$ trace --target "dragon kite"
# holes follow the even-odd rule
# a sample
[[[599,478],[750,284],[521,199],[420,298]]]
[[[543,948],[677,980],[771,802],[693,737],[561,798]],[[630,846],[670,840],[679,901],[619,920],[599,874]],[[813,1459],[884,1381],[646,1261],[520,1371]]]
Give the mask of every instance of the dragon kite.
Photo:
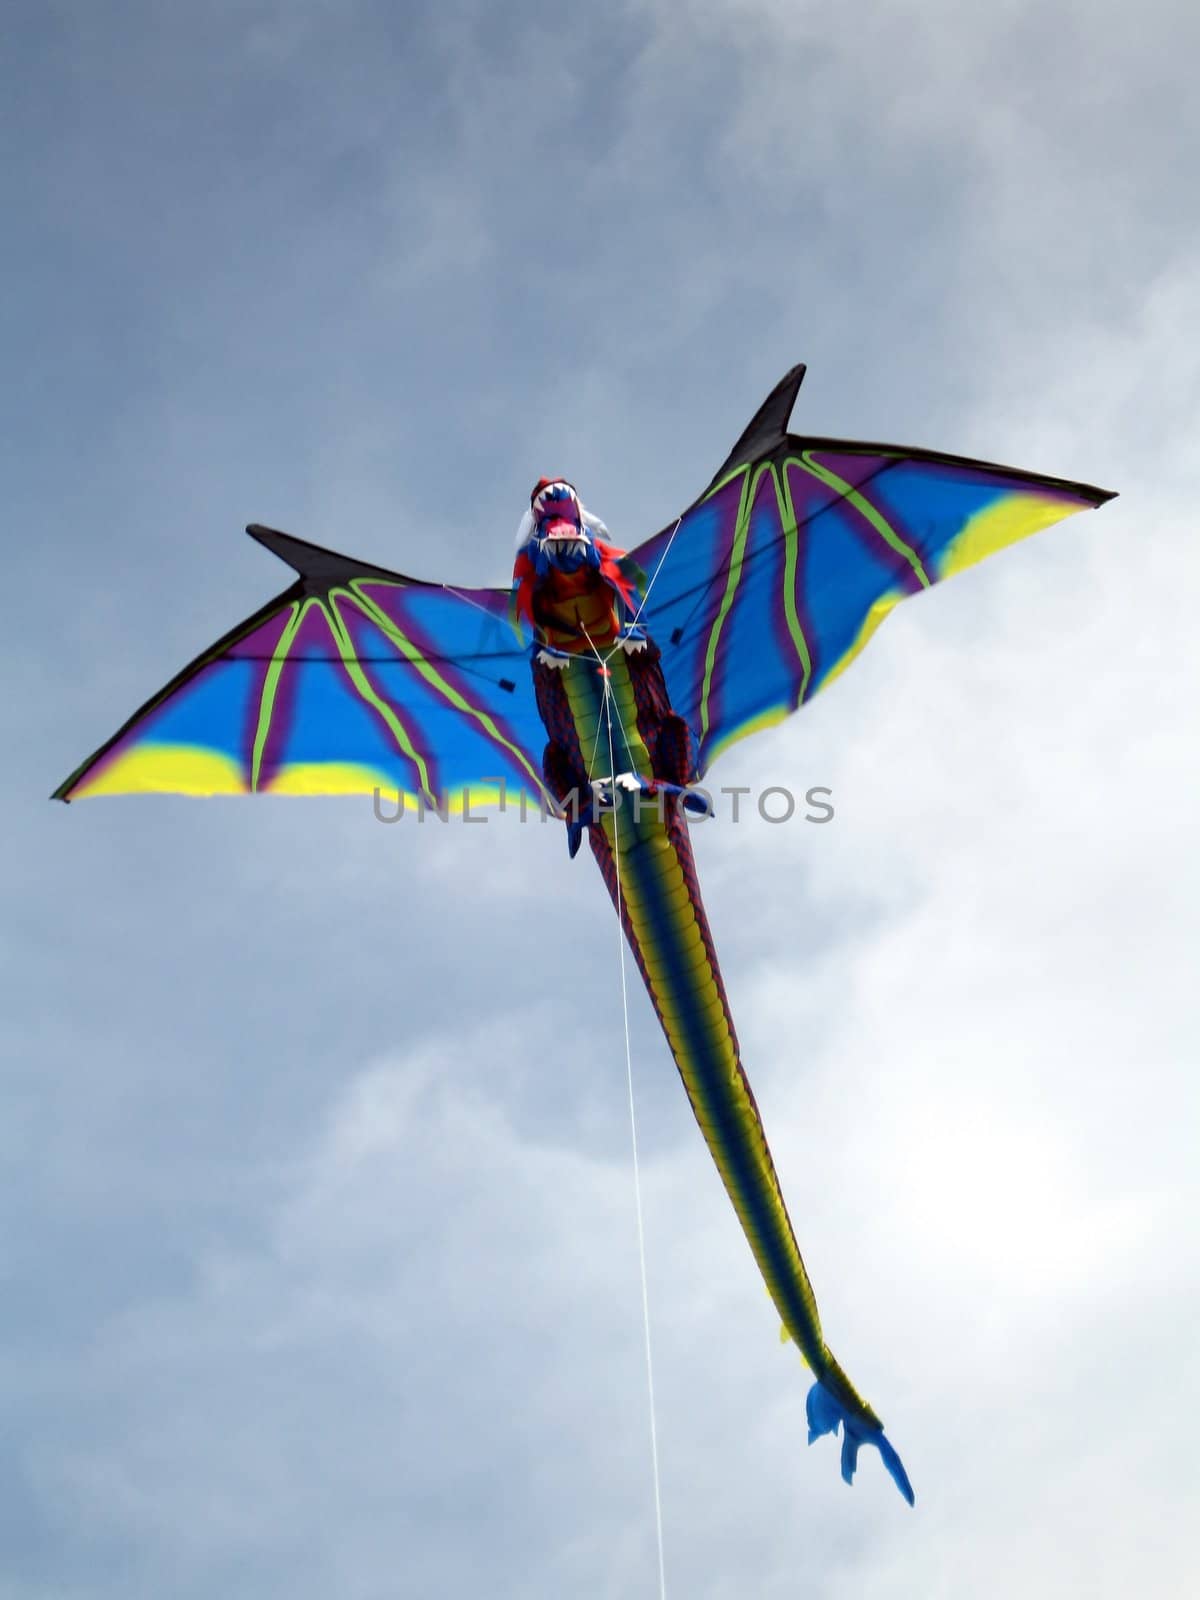
[[[572,857],[586,833],[704,1136],[784,1327],[815,1376],[807,1401],[809,1440],[842,1428],[842,1477],[851,1482],[861,1444],[873,1444],[908,1502],[914,1491],[880,1420],[831,1354],[747,1076],[696,875],[686,816],[709,808],[698,782],[731,743],[798,710],[848,666],[896,603],[1080,509],[1098,507],[1113,496],[1097,488],[934,451],[793,435],[786,430],[805,367],[795,366],[769,394],[704,492],[671,524],[626,555],[565,479],[540,479],[520,527],[512,588],[461,588],[412,578],[252,523],[247,531],[297,572],[290,587],[192,661],[54,792],[61,800],[144,791],[190,794],[378,794],[457,813],[485,803],[534,802],[563,820]]]

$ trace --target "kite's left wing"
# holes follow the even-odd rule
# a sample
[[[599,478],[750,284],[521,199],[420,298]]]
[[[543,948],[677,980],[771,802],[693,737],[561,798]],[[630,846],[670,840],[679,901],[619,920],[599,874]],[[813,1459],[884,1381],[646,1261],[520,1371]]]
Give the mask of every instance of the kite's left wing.
[[[371,794],[377,789],[453,810],[494,802],[501,789],[542,799],[541,754],[545,738],[533,695],[527,659],[508,622],[509,591],[428,585],[257,525],[247,532],[297,570],[297,582],[191,662],[54,792],[63,801],[96,795],[152,791],[199,795],[224,793]]]
[[[689,722],[699,742],[701,773],[732,742],[793,712],[846,668],[897,602],[1080,509],[1099,506],[1113,496],[1105,490],[933,451],[790,435],[786,426],[805,368],[790,371],[760,408],[707,490],[678,520],[631,553],[649,579],[643,616],[660,649],[673,707]]]

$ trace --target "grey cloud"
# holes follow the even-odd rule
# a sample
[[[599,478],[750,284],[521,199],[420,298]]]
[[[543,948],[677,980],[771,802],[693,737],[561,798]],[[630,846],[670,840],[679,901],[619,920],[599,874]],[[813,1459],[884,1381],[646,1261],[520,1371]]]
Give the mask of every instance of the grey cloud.
[[[744,1048],[834,1349],[884,1413],[921,1497],[910,1515],[869,1458],[847,1493],[828,1442],[805,1448],[803,1367],[775,1338],[774,1318],[642,996],[633,1002],[670,1592],[703,1595],[1189,1594],[1195,1477],[1183,1424],[1195,1412],[1194,1039],[1188,956],[1195,943],[1193,521],[1196,402],[1191,15],[1182,8],[864,8],[854,16],[760,4],[586,13],[460,5],[398,19],[373,7],[49,8],[18,30],[3,181],[15,228],[3,320],[14,372],[2,411],[12,618],[6,636],[4,1184],[3,1587],[15,1597],[234,1593],[588,1595],[654,1592],[653,1532],[613,919],[592,869],[538,829],[383,830],[364,805],[119,802],[51,809],[41,796],[172,669],[287,580],[238,530],[254,517],[413,571],[500,580],[531,477],[568,467],[620,538],[663,524],[701,487],[767,386],[795,358],[811,362],[797,425],[965,449],[1103,481],[1123,495],[898,611],[850,674],[794,722],[732,751],[714,777],[834,787],[836,827],[701,829],[700,866]]]

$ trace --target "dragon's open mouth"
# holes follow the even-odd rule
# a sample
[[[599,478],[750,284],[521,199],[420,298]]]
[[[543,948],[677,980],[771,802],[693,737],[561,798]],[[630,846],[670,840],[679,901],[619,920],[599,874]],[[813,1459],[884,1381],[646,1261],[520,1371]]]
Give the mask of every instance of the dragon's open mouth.
[[[532,508],[539,539],[553,544],[559,552],[575,555],[582,555],[587,542],[587,535],[583,527],[578,499],[571,486],[563,482],[554,482],[547,485],[532,501]]]
[[[581,557],[585,555],[588,541],[576,525],[565,523],[555,523],[538,533],[544,544],[553,545],[556,554]]]

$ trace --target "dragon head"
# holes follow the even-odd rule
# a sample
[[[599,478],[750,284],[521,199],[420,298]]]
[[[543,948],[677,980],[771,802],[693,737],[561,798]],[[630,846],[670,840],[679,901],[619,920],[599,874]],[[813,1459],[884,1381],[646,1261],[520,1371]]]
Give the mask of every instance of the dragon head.
[[[513,578],[513,614],[535,625],[540,642],[568,652],[610,642],[618,633],[623,615],[637,608],[636,585],[645,579],[619,548],[608,543],[604,524],[584,508],[573,485],[563,478],[540,478],[531,493],[529,506],[518,531]]]
[[[538,545],[538,554],[547,565],[569,573],[585,565],[598,566],[598,556],[575,488],[564,479],[541,478],[532,490],[530,505],[533,522],[532,534]]]

